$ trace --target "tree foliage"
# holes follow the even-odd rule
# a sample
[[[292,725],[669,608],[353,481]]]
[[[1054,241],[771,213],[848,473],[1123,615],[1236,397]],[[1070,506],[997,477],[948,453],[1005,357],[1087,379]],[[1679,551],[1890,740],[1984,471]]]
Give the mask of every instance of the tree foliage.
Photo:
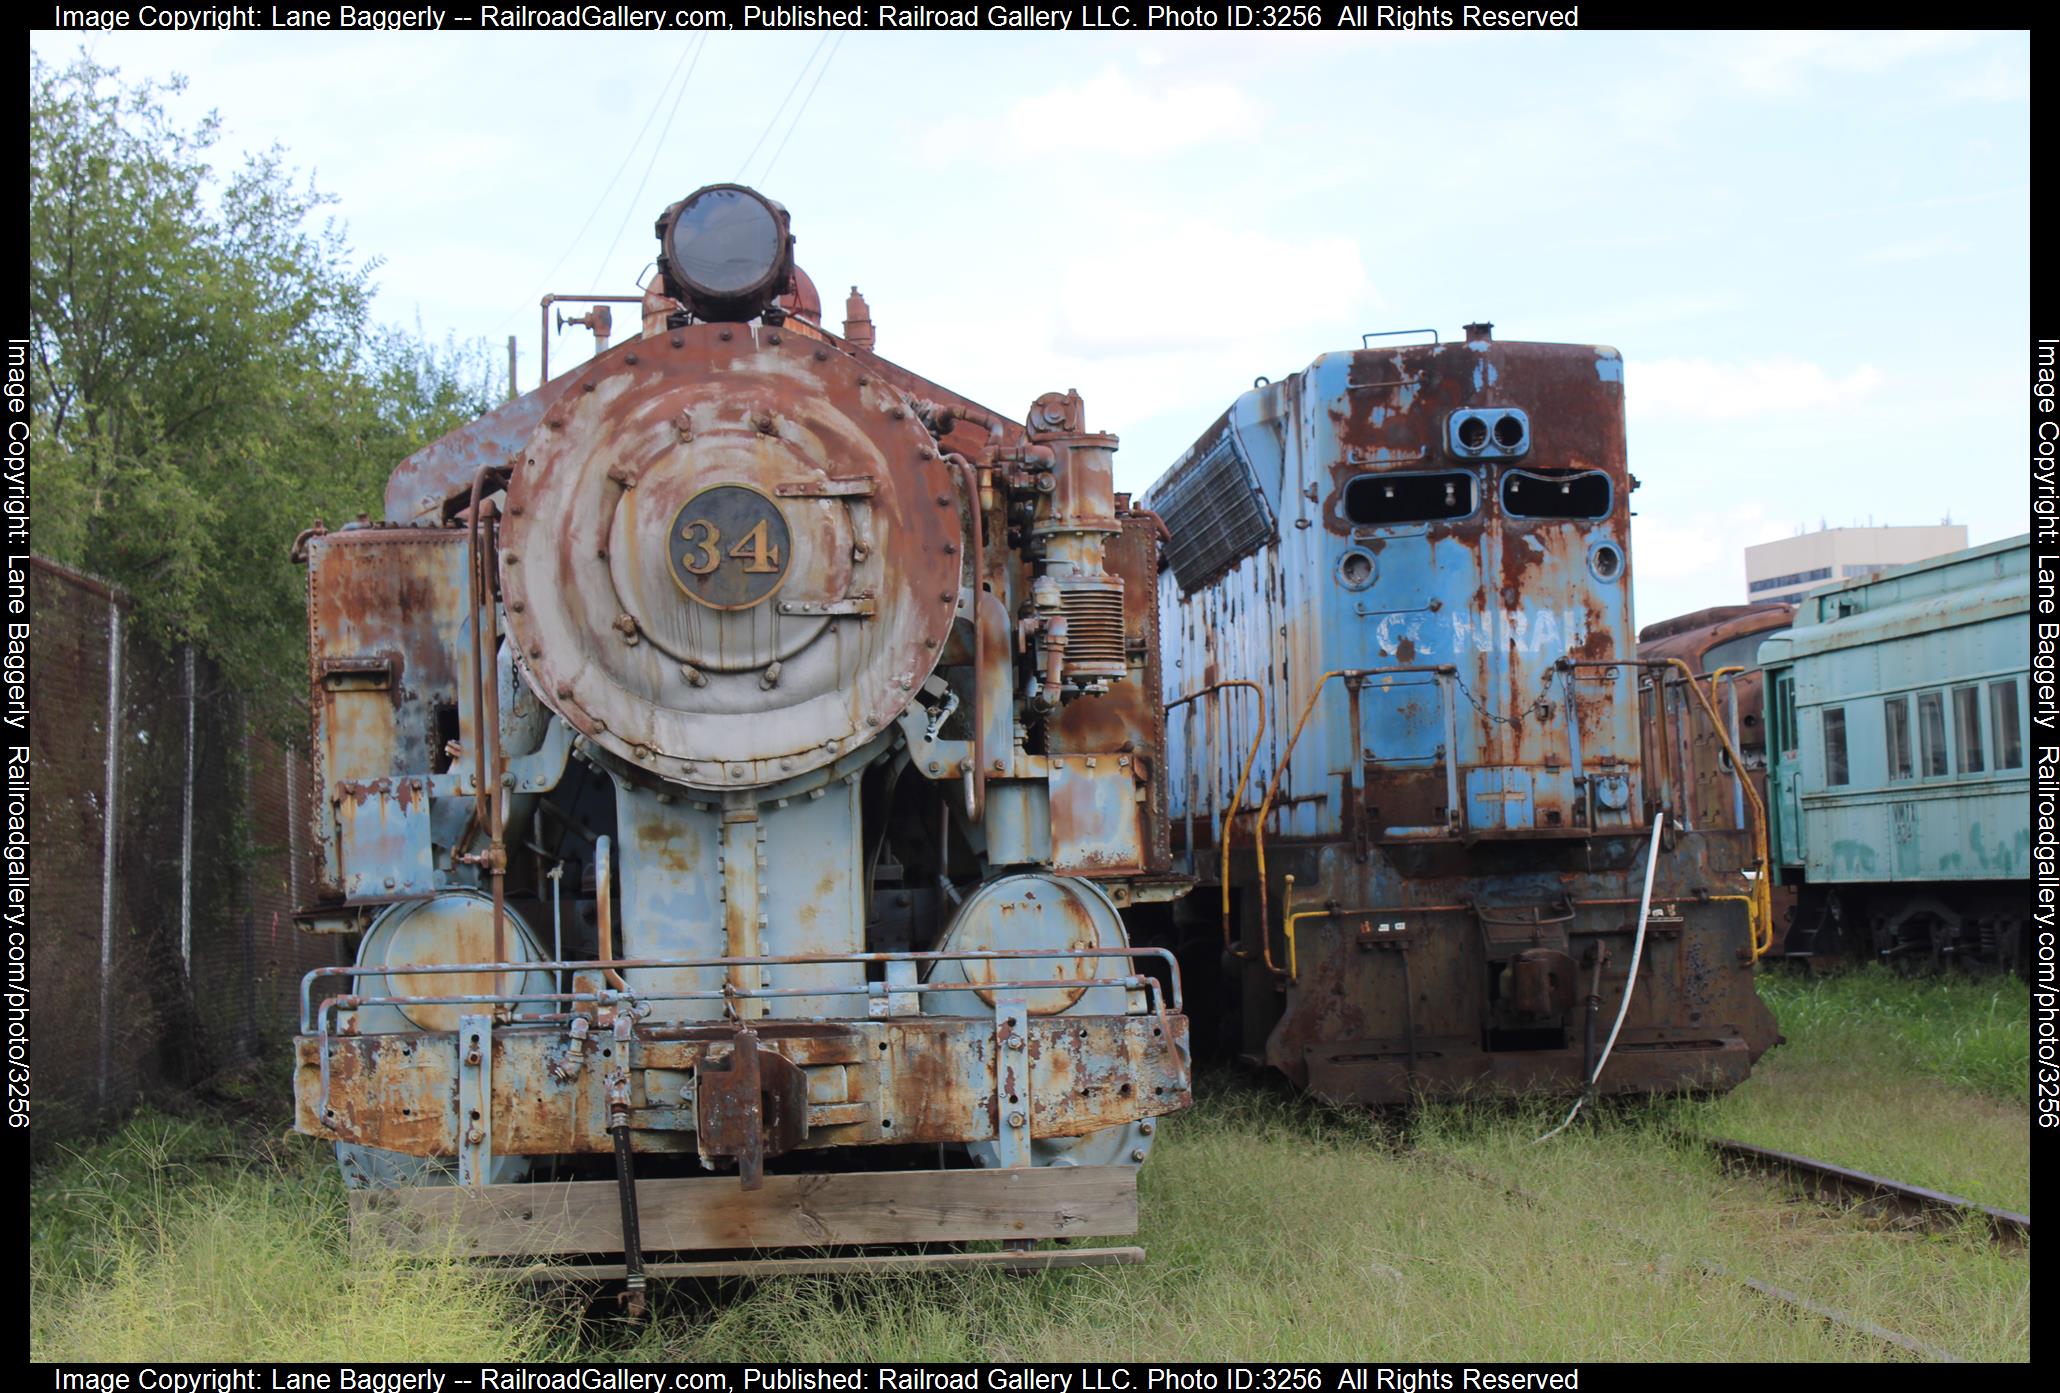
[[[374,261],[357,259],[325,196],[291,169],[276,145],[222,177],[209,162],[220,133],[214,114],[185,129],[168,117],[161,98],[184,90],[184,79],[121,86],[118,73],[82,55],[61,69],[32,56],[30,171],[34,542],[40,552],[112,580],[134,593],[144,623],[199,644],[267,705],[305,689],[304,575],[287,560],[292,537],[320,515],[333,523],[379,507],[386,475],[403,456],[491,406],[492,361],[483,344],[432,346],[419,335],[371,323]]]

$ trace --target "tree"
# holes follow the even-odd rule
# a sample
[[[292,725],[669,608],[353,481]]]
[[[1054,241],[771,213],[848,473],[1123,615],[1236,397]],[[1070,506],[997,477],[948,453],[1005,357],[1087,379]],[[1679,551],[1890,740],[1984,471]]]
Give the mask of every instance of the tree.
[[[161,96],[185,90],[183,79],[121,87],[118,73],[83,56],[59,69],[32,55],[30,171],[33,463],[37,550],[117,582],[135,594],[142,622],[197,643],[267,706],[305,691],[304,576],[286,559],[293,535],[320,514],[333,522],[379,508],[386,474],[406,454],[490,407],[492,363],[483,343],[434,349],[419,336],[370,324],[373,262],[357,260],[339,223],[319,216],[334,201],[294,174],[276,145],[221,180],[208,161],[220,131],[213,113],[189,130],[168,119]]]

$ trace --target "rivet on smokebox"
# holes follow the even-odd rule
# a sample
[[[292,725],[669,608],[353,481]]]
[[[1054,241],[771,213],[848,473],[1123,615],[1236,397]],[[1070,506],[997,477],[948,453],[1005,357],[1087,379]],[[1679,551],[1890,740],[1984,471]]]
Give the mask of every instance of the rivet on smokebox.
[[[952,500],[949,494],[939,494],[935,500],[937,505],[941,507],[947,507],[951,505]]]
[[[905,419],[906,413],[904,408],[897,406],[892,408],[890,414],[892,418],[898,420]]]
[[[776,332],[769,332],[767,336],[767,341],[772,344],[777,344],[781,342],[781,335]]]
[[[670,345],[676,348],[683,346],[683,335],[675,334],[670,337]]]
[[[625,364],[633,366],[638,363],[638,355],[631,353],[625,356]]]
[[[724,342],[730,341],[733,336],[732,330],[725,328],[719,332],[719,339]]]
[[[813,357],[815,361],[821,362],[827,360],[828,356],[827,350],[819,348],[814,351]]]
[[[508,607],[512,612],[519,613],[524,612],[525,606],[523,601],[518,599],[509,601]]]

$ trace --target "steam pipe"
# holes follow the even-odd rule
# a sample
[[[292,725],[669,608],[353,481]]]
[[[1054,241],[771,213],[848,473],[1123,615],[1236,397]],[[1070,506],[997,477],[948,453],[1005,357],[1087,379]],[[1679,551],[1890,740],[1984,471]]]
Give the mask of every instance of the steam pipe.
[[[604,962],[614,959],[612,915],[612,840],[603,834],[596,842],[596,909],[599,958]],[[603,967],[603,976],[609,985],[620,991],[629,991],[627,984],[614,967]]]
[[[970,462],[961,454],[953,452],[942,456],[956,475],[967,499],[971,531],[971,572],[974,590],[972,614],[974,661],[972,665],[973,683],[969,757],[972,772],[968,790],[968,817],[974,824],[983,820],[987,777],[980,692],[984,651],[981,642],[982,628],[980,586],[985,566],[982,502],[976,475]]]

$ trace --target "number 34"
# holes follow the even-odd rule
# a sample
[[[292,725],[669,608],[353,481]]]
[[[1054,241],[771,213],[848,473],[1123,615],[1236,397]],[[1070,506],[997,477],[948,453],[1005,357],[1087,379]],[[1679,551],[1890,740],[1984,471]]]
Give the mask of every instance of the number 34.
[[[745,573],[762,574],[778,572],[781,563],[779,547],[770,543],[767,520],[761,518],[742,539],[728,549],[727,557],[745,561]],[[713,522],[704,518],[689,521],[681,528],[681,538],[699,553],[699,561],[682,561],[683,569],[696,576],[708,575],[717,569],[723,558],[720,531]]]

